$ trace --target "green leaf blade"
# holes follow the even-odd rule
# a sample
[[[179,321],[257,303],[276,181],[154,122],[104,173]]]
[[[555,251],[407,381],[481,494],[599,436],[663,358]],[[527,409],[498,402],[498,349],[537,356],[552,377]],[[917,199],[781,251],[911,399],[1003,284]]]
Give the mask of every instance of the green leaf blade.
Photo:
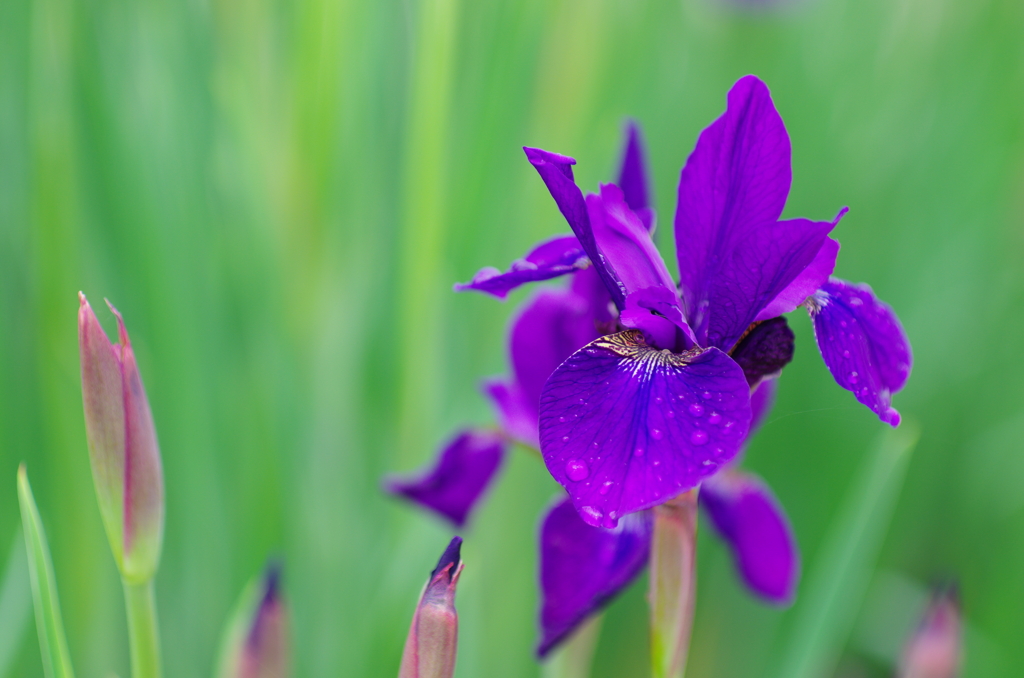
[[[42,523],[27,476],[24,464],[18,470],[18,490],[29,568],[29,575],[33,596],[45,676],[49,678],[74,678],[60,610],[56,584],[48,545]]]

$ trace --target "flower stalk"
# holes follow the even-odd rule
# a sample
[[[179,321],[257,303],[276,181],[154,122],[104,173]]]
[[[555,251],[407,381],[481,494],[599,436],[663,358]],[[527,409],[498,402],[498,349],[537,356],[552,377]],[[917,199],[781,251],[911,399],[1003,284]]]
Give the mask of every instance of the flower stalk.
[[[654,509],[654,530],[651,549],[649,602],[651,617],[651,647],[652,677],[657,678],[683,678],[688,654],[694,612],[696,585],[697,488],[689,491]]]
[[[131,668],[133,678],[161,678],[161,656],[155,599],[152,580],[139,584],[123,580],[123,585],[127,611],[127,620],[129,632]]]

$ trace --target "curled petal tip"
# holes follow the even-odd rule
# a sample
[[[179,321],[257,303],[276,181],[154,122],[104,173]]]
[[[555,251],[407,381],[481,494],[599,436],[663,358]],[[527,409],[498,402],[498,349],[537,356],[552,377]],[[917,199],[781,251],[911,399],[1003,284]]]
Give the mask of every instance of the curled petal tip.
[[[447,575],[449,582],[454,577],[461,568],[461,547],[464,540],[460,537],[455,535],[439,560],[431,575],[431,580],[435,579],[442,574]]]

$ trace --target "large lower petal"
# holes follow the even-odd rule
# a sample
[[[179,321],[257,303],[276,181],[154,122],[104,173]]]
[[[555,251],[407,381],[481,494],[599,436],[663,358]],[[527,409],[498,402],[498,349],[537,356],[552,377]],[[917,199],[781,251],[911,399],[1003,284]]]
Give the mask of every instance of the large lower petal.
[[[570,500],[566,499],[555,504],[544,518],[540,531],[541,639],[536,652],[542,658],[581,623],[606,604],[641,572],[648,561],[652,528],[650,513],[644,512],[628,516],[613,530],[591,526],[581,521]]]
[[[502,273],[497,269],[489,267],[479,271],[470,283],[459,283],[454,286],[455,291],[477,290],[504,299],[510,291],[526,283],[546,280],[561,276],[590,266],[590,262],[576,237],[571,234],[557,237],[542,243],[529,252],[526,256],[512,263],[509,271]]]
[[[468,516],[489,485],[504,458],[505,444],[501,437],[492,431],[469,430],[461,433],[446,445],[432,467],[411,478],[391,478],[385,481],[386,491],[403,496],[443,516],[460,528],[464,525]]]
[[[853,284],[833,278],[823,286],[808,305],[813,321],[817,343],[825,362],[836,381],[841,387],[854,393],[858,401],[870,408],[883,421],[895,427],[899,425],[900,415],[891,405],[891,395],[902,388],[910,374],[912,359],[910,344],[896,315],[888,305],[876,298],[869,286]]]
[[[572,168],[576,159],[540,149],[523,147],[528,159],[540,175],[562,214],[578,239],[581,245],[593,264],[617,307],[621,308],[624,304],[625,293],[621,283],[611,269],[599,250],[590,221],[586,203],[582,193],[575,183]]]
[[[631,121],[627,124],[626,137],[626,144],[624,148],[618,178],[616,183],[623,193],[626,204],[640,219],[648,231],[653,231],[654,223],[654,214],[651,208],[649,176],[644,148],[639,128],[635,122]]]
[[[735,457],[746,435],[751,417],[748,385],[741,368],[729,357],[715,348],[677,354],[647,346],[640,331],[630,330],[598,339],[572,355],[551,375],[540,399],[540,447],[550,474],[567,490],[582,518],[590,525],[612,527],[622,515],[657,505],[691,488]]]
[[[799,554],[791,528],[783,510],[768,487],[755,476],[736,471],[726,471],[705,481],[701,487],[700,500],[708,511],[712,523],[729,545],[737,569],[748,587],[758,595],[774,603],[787,604],[792,600],[799,577],[800,567]]]
[[[764,83],[754,76],[744,76],[729,91],[726,112],[702,132],[681,173],[674,227],[681,287],[690,323],[701,339],[706,334],[706,309],[711,299],[711,283],[735,240],[756,227],[775,223],[783,209],[791,183],[790,150],[789,137]]]

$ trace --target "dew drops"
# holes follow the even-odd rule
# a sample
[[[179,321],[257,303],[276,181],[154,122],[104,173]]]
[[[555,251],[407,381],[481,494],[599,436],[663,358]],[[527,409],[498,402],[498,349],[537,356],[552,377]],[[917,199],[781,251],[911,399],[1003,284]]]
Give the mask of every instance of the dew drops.
[[[670,410],[666,413],[667,418],[672,419],[674,419],[676,415],[674,411]]]
[[[603,513],[599,510],[592,506],[585,506],[580,509],[581,513],[593,523],[599,523],[603,517]]]
[[[654,398],[654,402],[659,405],[662,404],[663,400],[660,396]]]
[[[568,442],[569,440],[569,436],[563,436],[562,438],[562,442]]]
[[[660,429],[654,428],[650,432],[652,438],[656,440],[661,440],[663,437],[663,433]]]
[[[844,350],[843,353],[843,357],[845,358],[849,358],[850,356],[850,351],[848,350]]]
[[[695,445],[705,445],[708,441],[708,436],[707,432],[700,430],[696,430],[691,434],[690,439],[691,443]]]
[[[712,395],[709,391],[705,391],[700,395],[703,399],[707,400],[711,399]]]
[[[614,485],[614,481],[606,481],[600,486],[599,490],[599,494],[603,496],[608,494],[608,493]]]
[[[704,406],[698,403],[694,403],[689,406],[688,410],[691,415],[695,417],[700,417],[704,415],[705,410]]]
[[[637,447],[634,451],[634,455],[637,457],[641,457],[643,456],[645,452],[643,447]]]
[[[570,480],[577,482],[581,481],[587,478],[589,474],[589,470],[585,462],[573,459],[568,461],[565,468],[566,473]]]
[[[847,323],[844,319],[840,322],[840,326],[844,328],[846,328],[848,324]]]
[[[611,529],[616,527],[618,523],[618,520],[614,512],[610,512],[607,518],[603,521],[602,525],[606,528]]]
[[[723,417],[718,413],[712,410],[708,418],[709,424],[716,425],[720,423]]]
[[[856,371],[852,371],[848,376],[848,379],[852,385],[858,383],[859,376],[857,372]]]
[[[563,416],[560,416],[558,420],[560,423],[564,423],[566,420],[567,419]]]
[[[735,422],[731,421],[725,421],[722,426],[722,431],[723,435],[731,435],[736,432]]]

